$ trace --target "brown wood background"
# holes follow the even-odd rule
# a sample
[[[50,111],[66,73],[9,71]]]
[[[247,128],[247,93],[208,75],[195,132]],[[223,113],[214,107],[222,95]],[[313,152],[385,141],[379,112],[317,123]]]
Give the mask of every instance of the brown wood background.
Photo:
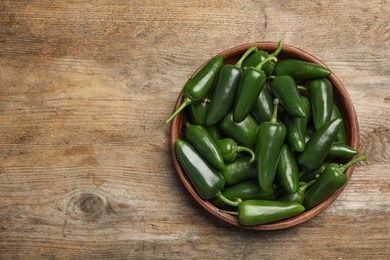
[[[388,259],[390,255],[390,77],[390,3],[386,0],[351,1],[295,1],[218,1],[214,0],[182,1],[151,0],[137,1],[86,0],[58,1],[37,0],[25,1],[1,0],[0,8],[0,259],[184,259],[286,259],[319,258],[341,259],[358,258]],[[361,131],[361,153],[368,156],[369,160],[357,166],[351,181],[337,201],[329,208],[314,219],[290,229],[268,232],[256,232],[236,229],[217,220],[196,204],[182,185],[173,167],[169,147],[169,126],[163,122],[169,115],[187,76],[212,55],[239,44],[257,41],[280,41],[306,50],[327,64],[344,84],[355,105]]]

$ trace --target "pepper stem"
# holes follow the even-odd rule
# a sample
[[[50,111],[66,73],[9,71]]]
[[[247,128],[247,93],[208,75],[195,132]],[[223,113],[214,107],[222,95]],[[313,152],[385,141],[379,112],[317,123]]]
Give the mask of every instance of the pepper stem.
[[[227,198],[223,195],[221,191],[220,191],[218,192],[217,192],[215,196],[227,204],[234,207],[238,207],[242,202],[243,201],[239,198],[238,198],[234,201],[231,200]]]
[[[179,107],[165,122],[165,123],[169,123],[171,121],[186,107],[191,104],[192,104],[192,100],[187,97],[186,96],[183,100],[182,104]]]
[[[340,171],[341,169],[343,173],[344,172],[350,167],[358,162],[363,160],[367,160],[367,157],[366,156],[362,156],[357,158],[356,158],[350,161],[342,166],[341,165]]]
[[[271,54],[269,56],[275,57],[278,56],[281,51],[283,47],[283,42],[281,41],[279,41],[277,49]]]
[[[255,155],[254,153],[250,148],[242,146],[237,146],[236,150],[238,151],[236,152],[247,152],[251,155],[251,159],[249,161],[251,164],[255,159]]]
[[[279,100],[278,98],[275,98],[273,102],[274,104],[274,108],[271,120],[270,121],[271,124],[277,124],[277,114],[278,110]]]
[[[299,90],[308,91],[308,88],[304,86],[300,85],[297,86],[297,87]]]
[[[263,65],[268,62],[271,61],[272,61],[276,62],[277,60],[277,58],[272,56],[270,56],[268,57],[263,60],[257,65],[253,68],[256,70],[261,71]]]
[[[303,194],[305,193],[306,189],[312,185],[316,180],[315,178],[314,180],[312,180],[299,187],[298,192],[298,193]]]
[[[240,68],[242,67],[242,64],[245,59],[253,52],[257,51],[259,49],[255,46],[251,46],[253,47],[248,48],[246,52],[243,54],[239,60],[235,65],[236,66]]]
[[[219,209],[218,208],[218,212],[221,212],[226,213],[232,215],[238,216],[240,214],[236,211],[230,211]]]

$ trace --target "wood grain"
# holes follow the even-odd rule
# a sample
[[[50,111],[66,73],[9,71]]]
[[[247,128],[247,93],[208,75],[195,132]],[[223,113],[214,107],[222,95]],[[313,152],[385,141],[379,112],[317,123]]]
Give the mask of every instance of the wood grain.
[[[241,259],[354,258],[388,259],[390,255],[390,178],[388,173],[390,154],[390,94],[389,90],[390,60],[390,5],[388,1],[372,0],[365,2],[347,1],[225,1],[106,1],[77,0],[73,1],[18,1],[2,0],[0,6],[0,259],[184,259]],[[344,84],[354,103],[360,125],[361,153],[368,156],[369,160],[358,165],[350,182],[342,194],[330,208],[312,220],[290,229],[270,232],[257,232],[235,229],[209,215],[188,195],[175,172],[169,152],[169,127],[164,122],[171,112],[187,76],[212,55],[239,44],[257,41],[280,41],[305,49],[327,64]]]

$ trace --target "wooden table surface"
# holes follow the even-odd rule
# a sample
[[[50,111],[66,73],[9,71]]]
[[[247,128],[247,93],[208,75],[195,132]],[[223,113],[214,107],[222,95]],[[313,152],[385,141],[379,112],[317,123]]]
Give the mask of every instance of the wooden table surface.
[[[1,0],[0,8],[0,259],[244,259],[361,258],[390,259],[390,77],[390,4],[388,0],[342,1],[217,1],[213,0],[185,1],[148,0],[138,1],[85,0],[63,1],[34,0],[30,1]],[[369,157],[368,161],[358,164],[350,183],[332,206],[312,220],[285,230],[260,232],[237,229],[216,219],[199,206],[183,186],[173,166],[169,146],[169,126],[165,122],[188,75],[211,56],[237,45],[250,42],[280,40],[310,52],[328,65],[344,84],[354,103],[360,126],[361,152]]]

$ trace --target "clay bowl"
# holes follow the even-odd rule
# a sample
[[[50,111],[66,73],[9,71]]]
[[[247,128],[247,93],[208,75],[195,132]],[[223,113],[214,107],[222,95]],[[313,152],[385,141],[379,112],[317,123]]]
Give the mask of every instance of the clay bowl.
[[[277,230],[292,227],[307,221],[319,214],[330,206],[336,200],[343,190],[345,185],[315,207],[296,216],[291,218],[267,224],[252,226],[246,226],[242,225],[238,222],[237,217],[224,213],[218,211],[216,207],[209,202],[199,197],[179,163],[174,148],[174,143],[176,139],[183,138],[185,134],[183,126],[186,120],[186,115],[183,111],[172,121],[171,125],[170,142],[172,158],[179,177],[190,194],[204,209],[217,218],[234,226],[246,229],[259,230]],[[333,72],[328,78],[333,83],[334,101],[338,107],[343,118],[346,130],[348,143],[351,147],[357,150],[359,149],[359,130],[357,118],[352,101],[345,88]],[[235,63],[244,52],[251,46],[256,46],[260,49],[265,50],[271,53],[277,48],[277,43],[273,42],[257,42],[240,45],[224,51],[220,54],[224,56],[225,64]],[[282,51],[278,56],[279,60],[290,58],[296,58],[327,66],[314,56],[301,49],[285,44]],[[178,97],[174,109],[175,111],[183,100],[183,90]],[[347,170],[348,182],[354,172],[354,165]],[[194,72],[194,76],[204,65],[204,64]]]

